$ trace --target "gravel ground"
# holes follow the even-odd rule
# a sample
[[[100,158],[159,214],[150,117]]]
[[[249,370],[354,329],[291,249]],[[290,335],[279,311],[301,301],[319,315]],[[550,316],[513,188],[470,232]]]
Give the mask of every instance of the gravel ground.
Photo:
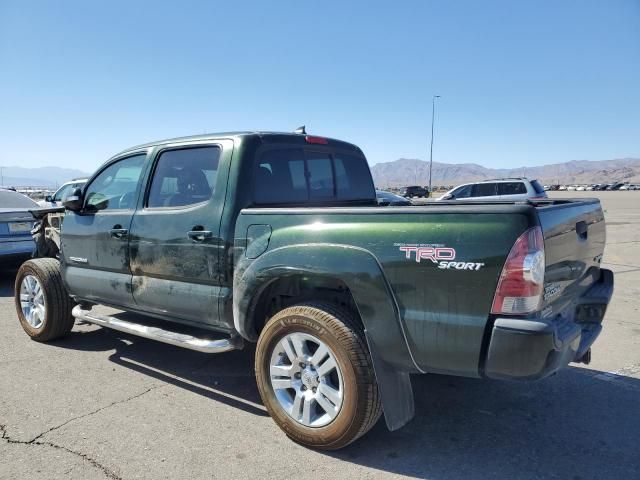
[[[526,478],[598,479],[640,478],[640,318],[640,192],[596,192],[603,202],[609,224],[605,265],[616,272],[616,290],[603,333],[593,349],[593,361],[588,367],[572,365],[554,377],[532,384],[511,383],[430,375],[413,377],[417,413],[415,419],[400,431],[389,433],[381,421],[366,437],[338,453],[320,453],[300,447],[287,439],[266,415],[252,377],[253,349],[211,357],[88,325],[77,325],[67,338],[47,345],[29,341],[19,326],[13,306],[13,272],[4,270],[0,277],[0,479],[271,478],[289,478],[308,474],[331,478],[379,478],[410,477],[443,480],[458,478],[501,479]]]

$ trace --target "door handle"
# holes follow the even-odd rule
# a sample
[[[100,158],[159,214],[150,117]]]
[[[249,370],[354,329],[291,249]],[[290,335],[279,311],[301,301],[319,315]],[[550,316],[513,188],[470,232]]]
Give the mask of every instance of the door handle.
[[[212,237],[212,233],[211,231],[199,230],[192,230],[187,232],[187,236],[194,242],[202,242],[206,239]]]
[[[580,239],[584,240],[587,239],[588,231],[588,224],[584,221],[580,221],[576,223],[576,233]]]
[[[121,226],[119,225],[115,225],[114,228],[110,229],[109,232],[110,236],[117,239],[121,239],[127,236],[128,234],[128,229],[121,228]]]

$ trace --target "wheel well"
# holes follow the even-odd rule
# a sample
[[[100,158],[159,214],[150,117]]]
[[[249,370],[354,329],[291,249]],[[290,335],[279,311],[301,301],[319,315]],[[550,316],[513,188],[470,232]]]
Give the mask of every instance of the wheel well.
[[[359,313],[351,292],[345,283],[338,279],[322,277],[313,277],[301,275],[297,275],[278,279],[270,283],[260,294],[254,304],[251,315],[257,338],[269,318],[282,309],[308,301],[325,301],[337,306],[347,309],[361,322]]]

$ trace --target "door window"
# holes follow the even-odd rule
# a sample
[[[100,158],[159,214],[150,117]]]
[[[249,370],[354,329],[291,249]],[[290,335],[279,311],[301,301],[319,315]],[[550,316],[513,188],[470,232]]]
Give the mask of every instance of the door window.
[[[87,188],[85,196],[85,208],[89,211],[120,209],[130,209],[134,208],[138,183],[146,155],[144,154],[139,154],[118,161],[110,165],[101,172],[91,183]]]
[[[451,193],[454,199],[468,198],[471,196],[472,190],[472,185],[464,185],[466,186],[459,187]]]
[[[526,194],[527,192],[526,187],[523,182],[506,182],[498,184],[498,195],[507,195]]]
[[[497,195],[496,190],[496,183],[481,183],[473,185],[473,190],[472,197],[478,197],[493,196]]]
[[[183,207],[209,201],[213,195],[220,157],[220,148],[216,146],[199,147],[171,150],[163,152],[158,159],[152,180],[147,204],[147,208],[176,207]]]

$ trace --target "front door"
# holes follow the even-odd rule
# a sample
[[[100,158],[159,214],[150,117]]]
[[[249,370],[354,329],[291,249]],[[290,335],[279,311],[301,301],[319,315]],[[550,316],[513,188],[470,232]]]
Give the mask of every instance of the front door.
[[[222,176],[218,175],[223,151],[221,145],[210,144],[200,145],[174,145],[157,151],[143,202],[132,221],[130,246],[133,294],[138,309],[173,319],[190,323],[219,324],[218,301],[220,294],[220,276],[219,251],[222,246],[219,239],[220,221],[225,191]]]
[[[137,199],[142,171],[147,154],[142,152],[113,160],[108,164],[88,183],[84,193],[84,209],[77,213],[67,211],[62,226],[61,244],[64,278],[72,294],[86,300],[92,300],[117,306],[128,306],[134,304],[131,292],[131,273],[129,263],[129,230]]]

